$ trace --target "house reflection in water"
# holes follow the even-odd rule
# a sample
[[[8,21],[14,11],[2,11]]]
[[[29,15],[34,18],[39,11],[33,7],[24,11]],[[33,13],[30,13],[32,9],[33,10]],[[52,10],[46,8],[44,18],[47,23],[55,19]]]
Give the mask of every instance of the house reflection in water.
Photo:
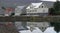
[[[36,29],[31,32],[32,31],[28,30],[18,31],[21,33],[56,33],[56,31],[54,31],[54,27],[49,27],[43,32],[37,27],[34,28]],[[59,33],[60,33],[60,32],[59,31]]]
[[[27,32],[28,31],[29,32],[30,31],[30,32],[39,32],[37,30],[42,31],[39,33],[44,32],[44,33],[49,33],[50,32],[50,33],[56,33],[56,32],[59,32],[60,33],[59,31],[60,31],[59,27],[60,25],[58,24],[58,25],[56,25],[56,27],[55,26],[51,26],[50,23],[44,22],[42,23],[42,22],[26,22],[26,23],[23,22],[23,23],[22,22],[15,22],[15,25],[20,32]],[[55,31],[55,29],[57,29],[58,28],[59,29],[59,31]],[[36,29],[35,27],[37,27],[37,30]],[[56,27],[58,27],[56,28]],[[59,25],[59,26],[58,25]],[[27,26],[28,26],[28,27]],[[30,30],[31,29],[31,30]]]

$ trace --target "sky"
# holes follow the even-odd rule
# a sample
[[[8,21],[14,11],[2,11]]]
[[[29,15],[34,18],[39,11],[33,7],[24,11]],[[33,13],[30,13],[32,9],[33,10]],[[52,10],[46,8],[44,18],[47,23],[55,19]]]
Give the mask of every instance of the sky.
[[[57,0],[41,0],[44,1],[51,1],[55,2]],[[59,0],[59,1],[60,1],[60,0]]]

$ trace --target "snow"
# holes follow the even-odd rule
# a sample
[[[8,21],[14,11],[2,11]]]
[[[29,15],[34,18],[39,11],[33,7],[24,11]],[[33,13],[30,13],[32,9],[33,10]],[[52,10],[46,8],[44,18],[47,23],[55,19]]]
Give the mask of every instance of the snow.
[[[43,32],[37,27],[34,28],[36,29],[31,32],[32,31],[28,30],[18,31],[21,33],[57,33],[54,31],[54,27],[49,27]],[[59,33],[60,33],[60,32],[59,31]]]
[[[25,6],[17,6],[17,8],[23,9]]]
[[[31,4],[36,7],[33,8],[38,8],[42,3],[43,2],[39,3],[33,3]]]
[[[20,16],[21,12],[22,14],[22,9],[26,6],[17,6],[15,9],[15,16]]]
[[[30,4],[32,5],[27,7],[26,9],[30,9],[31,6],[34,7],[34,8],[38,8],[42,3],[43,2],[38,3],[32,3]]]

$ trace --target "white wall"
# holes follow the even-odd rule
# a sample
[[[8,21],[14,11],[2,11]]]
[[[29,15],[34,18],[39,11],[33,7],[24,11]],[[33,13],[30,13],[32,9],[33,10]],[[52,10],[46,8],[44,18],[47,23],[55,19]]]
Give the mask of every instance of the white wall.
[[[20,16],[20,15],[22,12],[20,8],[16,8],[15,11],[15,16]]]
[[[37,13],[48,13],[48,8],[38,8],[37,11]]]
[[[27,13],[48,13],[48,9],[47,6],[46,6],[43,4],[38,7],[40,8],[32,8],[34,9],[30,8],[32,9],[27,9]]]
[[[37,8],[39,9],[31,10],[27,10],[27,13],[48,13],[48,8]]]

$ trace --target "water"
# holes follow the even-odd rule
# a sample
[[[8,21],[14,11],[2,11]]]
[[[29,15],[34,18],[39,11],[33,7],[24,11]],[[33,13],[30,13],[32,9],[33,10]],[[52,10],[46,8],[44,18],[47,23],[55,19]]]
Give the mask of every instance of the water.
[[[54,27],[49,27],[43,32],[37,27],[34,28],[36,29],[31,32],[32,31],[28,30],[18,31],[21,33],[56,33],[56,31],[54,31]],[[59,31],[59,33],[60,33],[60,32]]]
[[[27,33],[30,32],[30,33],[37,33],[38,32],[38,33],[49,33],[50,32],[50,33],[56,33],[57,31],[55,31],[54,29],[57,29],[58,28],[59,31],[59,27],[60,25],[58,24],[58,25],[56,23],[54,23],[57,26],[57,28],[55,26],[51,26],[50,23],[47,22],[26,22],[26,23],[24,22],[22,23],[22,22],[16,22],[16,24],[18,24],[17,26],[18,26],[17,28],[18,28],[19,32],[24,33],[24,32]],[[23,29],[23,30],[20,30]],[[28,27],[27,26],[28,26]],[[27,29],[26,28],[27,28]]]

